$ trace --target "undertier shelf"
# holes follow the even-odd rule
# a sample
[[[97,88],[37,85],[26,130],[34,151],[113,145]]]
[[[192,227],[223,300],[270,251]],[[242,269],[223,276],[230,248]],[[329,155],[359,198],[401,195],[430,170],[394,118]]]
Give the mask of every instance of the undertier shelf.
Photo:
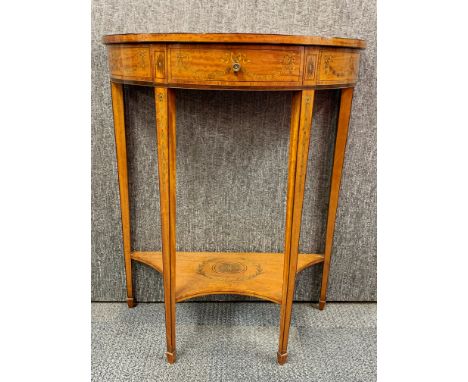
[[[245,253],[223,252],[176,252],[176,302],[199,296],[214,294],[237,294],[257,297],[281,304],[283,279],[283,267],[284,255],[280,253]],[[132,259],[143,263],[162,273],[163,265],[161,252],[144,252],[136,251],[131,254]],[[299,254],[297,272],[324,261],[324,256],[320,254]]]

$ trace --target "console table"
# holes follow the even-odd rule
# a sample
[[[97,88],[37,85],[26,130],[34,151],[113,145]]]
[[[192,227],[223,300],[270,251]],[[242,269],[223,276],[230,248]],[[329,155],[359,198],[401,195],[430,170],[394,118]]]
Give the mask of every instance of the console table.
[[[132,284],[132,260],[145,263],[163,274],[167,349],[166,355],[169,363],[175,362],[176,354],[175,331],[175,303],[194,297],[212,294],[238,294],[258,297],[281,305],[279,346],[277,358],[279,364],[286,363],[289,331],[296,274],[313,265],[323,263],[319,309],[323,310],[325,303],[336,213],[354,86],[357,80],[360,52],[367,45],[363,40],[306,36],[247,34],[122,34],[103,36],[103,42],[107,45],[112,97],[119,184],[128,307],[133,307],[135,302]],[[194,89],[293,91],[290,130],[286,216],[283,254],[259,253],[176,252],[176,101],[175,92],[177,88]],[[162,251],[133,251],[131,247],[129,197],[123,91],[123,84],[128,84],[154,87],[155,99],[162,240]],[[312,254],[298,252],[303,199],[314,99],[317,89],[341,88],[341,96],[333,163],[324,253]]]

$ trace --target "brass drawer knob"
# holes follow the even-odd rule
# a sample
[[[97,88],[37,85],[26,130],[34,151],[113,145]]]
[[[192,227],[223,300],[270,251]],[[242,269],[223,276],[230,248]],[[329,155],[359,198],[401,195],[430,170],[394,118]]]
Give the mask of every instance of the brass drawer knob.
[[[238,63],[234,63],[232,66],[233,72],[237,73],[238,72],[240,71],[241,67],[242,66]]]

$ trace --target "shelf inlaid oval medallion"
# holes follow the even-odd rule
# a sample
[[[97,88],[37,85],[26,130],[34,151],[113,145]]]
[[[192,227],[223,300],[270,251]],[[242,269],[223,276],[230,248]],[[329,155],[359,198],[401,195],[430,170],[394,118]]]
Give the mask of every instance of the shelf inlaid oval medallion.
[[[242,273],[246,271],[248,267],[244,264],[236,262],[229,262],[221,261],[223,262],[218,262],[216,263],[212,266],[212,270],[217,273]]]
[[[235,262],[227,258],[223,259],[217,258],[211,258],[201,262],[198,266],[197,273],[205,277],[215,279],[222,279],[228,281],[245,281],[256,277],[261,274],[263,270],[261,265],[252,261],[247,258],[237,258]]]

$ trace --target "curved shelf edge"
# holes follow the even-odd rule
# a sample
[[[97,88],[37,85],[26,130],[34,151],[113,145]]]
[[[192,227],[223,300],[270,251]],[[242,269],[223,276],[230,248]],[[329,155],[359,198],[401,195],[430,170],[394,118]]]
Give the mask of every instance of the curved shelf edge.
[[[262,295],[258,293],[252,292],[248,292],[237,290],[231,290],[229,291],[200,291],[195,294],[191,294],[186,296],[179,296],[176,298],[176,302],[182,302],[194,298],[212,295],[227,295],[225,294],[234,295],[239,295],[258,298],[264,300],[278,304],[281,304],[281,299],[277,299],[270,296]]]
[[[298,262],[297,269],[296,273],[298,273],[305,269],[310,267],[311,266],[324,262],[324,255],[322,254],[299,254],[298,258]]]
[[[280,253],[205,252],[176,252],[176,301],[180,302],[191,298],[219,294],[234,294],[254,297],[280,304],[282,300],[283,270],[284,255]],[[162,252],[136,251],[131,254],[132,259],[143,263],[162,273],[163,269]],[[324,261],[324,254],[299,254],[298,259],[297,272]]]
[[[163,272],[162,257],[162,253],[160,252],[137,251],[136,251],[131,253],[131,259],[134,260],[138,261],[147,265],[154,269],[162,274]]]

